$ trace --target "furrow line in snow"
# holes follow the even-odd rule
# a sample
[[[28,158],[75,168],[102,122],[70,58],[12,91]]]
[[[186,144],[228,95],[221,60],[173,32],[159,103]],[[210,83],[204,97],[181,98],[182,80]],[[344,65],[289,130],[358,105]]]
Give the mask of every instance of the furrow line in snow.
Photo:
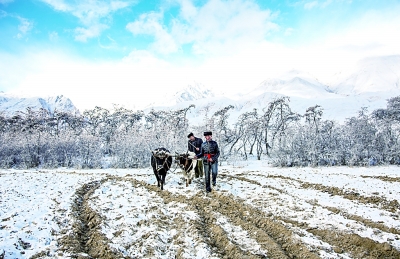
[[[80,188],[76,190],[75,197],[72,206],[72,210],[74,221],[72,228],[72,232],[61,238],[59,242],[61,244],[63,252],[71,253],[71,257],[88,258],[123,258],[123,256],[109,247],[108,244],[108,239],[100,232],[101,217],[89,206],[88,201],[93,193],[101,184],[103,182],[107,180],[107,178],[100,181],[94,181],[83,184]]]
[[[316,203],[314,204],[317,205],[330,211],[336,214],[340,214],[341,215],[345,218],[350,219],[363,224],[364,225],[371,228],[375,228],[385,232],[394,234],[395,235],[400,235],[400,230],[393,227],[389,227],[380,222],[375,222],[373,221],[357,215],[351,214],[338,208],[319,205],[320,204]]]
[[[126,256],[137,258],[141,258],[149,256],[156,258],[208,258],[213,259],[222,258],[218,250],[207,243],[210,237],[205,235],[203,222],[196,211],[191,201],[182,196],[175,197],[175,195],[166,190],[162,191],[157,187],[134,179],[130,175],[123,177],[111,177],[109,182],[102,185],[102,190],[97,191],[99,201],[108,203],[112,200],[112,205],[103,204],[105,206],[95,202],[94,207],[103,214],[104,222],[103,232],[108,232],[107,236],[114,236],[110,245],[118,249]],[[126,212],[125,214],[117,215],[111,210],[107,212],[110,207],[119,207]]]
[[[400,182],[400,178],[398,177],[381,176],[371,176],[361,175],[362,178],[365,178],[378,179],[382,181],[391,182]]]
[[[289,230],[280,222],[272,219],[263,212],[245,203],[241,200],[236,198],[231,195],[226,195],[221,193],[215,192],[212,197],[217,200],[213,203],[213,208],[230,219],[234,224],[240,226],[248,232],[249,236],[255,239],[268,252],[267,254],[269,258],[319,258],[317,255],[310,251],[307,247],[294,237],[293,232]]]
[[[353,220],[363,224],[364,225],[371,228],[375,228],[385,232],[390,233],[397,235],[400,235],[400,230],[393,227],[389,227],[381,222],[376,222],[357,215],[351,214],[339,208],[326,206],[321,205],[316,202],[312,202],[311,204],[328,210],[336,214],[340,214],[345,218]],[[262,185],[256,181],[242,176],[235,176],[223,175],[223,176],[237,179],[245,181],[262,186],[262,187],[275,190],[281,193],[285,193],[291,196],[291,194],[280,189],[269,185]],[[300,182],[302,187],[307,186],[305,183],[298,180],[287,177],[280,177],[274,176],[271,178],[281,178],[287,180]],[[397,214],[392,214],[392,216],[397,218]],[[261,174],[257,176],[262,176]],[[309,201],[306,202],[310,203]],[[263,176],[266,177],[268,176]],[[313,189],[315,188],[310,188]]]
[[[229,196],[215,192],[212,193],[207,196],[194,196],[190,198],[180,195],[172,194],[167,191],[161,191],[155,186],[144,183],[140,183],[153,191],[159,192],[162,197],[168,202],[172,201],[185,201],[189,204],[193,204],[203,221],[202,226],[210,228],[209,232],[203,235],[212,240],[208,241],[213,247],[217,247],[222,256],[226,256],[230,258],[244,258],[238,255],[244,252],[248,258],[262,258],[265,256],[248,251],[239,251],[243,249],[234,243],[227,237],[227,233],[217,224],[217,220],[214,212],[220,213],[228,218],[233,224],[241,227],[248,232],[249,236],[258,242],[263,250],[267,251],[268,258],[319,258],[317,255],[310,251],[307,247],[294,237],[293,232],[289,231],[281,222],[270,219],[263,212],[245,204],[243,201],[235,199],[233,196]]]
[[[389,200],[384,197],[373,195],[375,196],[365,196],[355,191],[351,190],[345,190],[337,187],[331,186],[326,186],[322,184],[318,184],[306,182],[300,180],[285,176],[277,175],[267,175],[257,174],[257,176],[268,178],[276,178],[285,180],[289,182],[295,182],[299,183],[301,188],[308,189],[312,189],[327,193],[331,195],[335,195],[343,197],[350,200],[357,201],[364,204],[368,205],[373,204],[379,208],[387,211],[393,213],[400,211],[400,203],[396,200]],[[256,182],[255,180],[247,179],[250,182]],[[246,178],[241,176],[241,178],[236,179]],[[377,176],[372,178],[378,178]],[[234,175],[230,177],[235,177]]]
[[[381,258],[389,259],[400,258],[400,252],[394,248],[388,243],[380,243],[369,238],[359,236],[360,235],[343,231],[327,229],[320,229],[316,227],[311,227],[306,223],[293,220],[281,217],[276,218],[286,223],[290,224],[296,227],[304,229],[308,232],[314,235],[319,237],[322,241],[327,243],[331,245],[336,253],[340,254],[344,253],[350,254],[352,258],[364,258],[368,259]]]
[[[197,222],[193,222],[198,232],[202,235],[205,242],[209,245],[209,249],[220,258],[260,258],[240,249],[237,245],[233,244],[228,238],[224,230],[216,224],[216,218],[210,210],[209,203],[209,199],[203,198],[188,198],[185,196],[171,193],[165,190],[161,191],[157,186],[150,185],[146,183],[137,181],[132,179],[137,184],[157,193],[164,199],[165,203],[176,202],[181,202],[186,203],[196,211],[199,217]]]
[[[275,216],[275,218],[298,228],[303,229],[316,236],[322,241],[331,245],[336,253],[348,253],[357,258],[400,258],[400,252],[386,242],[380,243],[369,238],[363,237],[357,234],[351,233],[347,233],[337,230],[338,231],[327,229],[318,229],[314,227],[310,227],[306,222],[300,222],[281,216]],[[319,205],[319,204],[313,201],[312,205],[320,207],[339,214],[344,217],[349,217],[356,221],[360,221],[369,227],[374,228],[378,226],[382,229],[390,233],[397,234],[399,230],[391,228],[379,223],[371,222],[358,216],[350,215],[346,213],[342,214],[338,209]],[[254,180],[241,176],[236,176],[224,175],[224,177],[244,181],[261,186],[261,184]],[[282,178],[286,180],[299,181],[288,177],[273,177],[276,178]],[[283,190],[280,193],[290,194]]]

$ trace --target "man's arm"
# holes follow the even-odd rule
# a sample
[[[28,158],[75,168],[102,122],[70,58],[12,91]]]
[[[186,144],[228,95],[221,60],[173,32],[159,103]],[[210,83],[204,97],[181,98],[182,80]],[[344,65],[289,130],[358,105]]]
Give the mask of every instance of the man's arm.
[[[199,147],[200,148],[195,150],[199,151],[200,150],[203,142],[201,138],[197,138],[197,145],[195,145]]]
[[[215,147],[215,153],[213,157],[213,160],[217,160],[219,158],[220,154],[219,146],[218,146],[217,142],[214,141]]]
[[[201,145],[200,149],[200,153],[195,156],[195,159],[203,157],[204,155],[203,145]]]

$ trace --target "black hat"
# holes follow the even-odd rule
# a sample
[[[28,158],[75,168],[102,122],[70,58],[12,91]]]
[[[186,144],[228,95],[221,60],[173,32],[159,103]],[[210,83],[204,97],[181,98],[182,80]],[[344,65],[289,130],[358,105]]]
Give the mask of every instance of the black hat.
[[[212,135],[212,132],[210,131],[206,131],[205,133],[204,131],[204,136]]]
[[[192,132],[188,134],[187,138],[190,138],[191,136],[195,136],[194,135]]]

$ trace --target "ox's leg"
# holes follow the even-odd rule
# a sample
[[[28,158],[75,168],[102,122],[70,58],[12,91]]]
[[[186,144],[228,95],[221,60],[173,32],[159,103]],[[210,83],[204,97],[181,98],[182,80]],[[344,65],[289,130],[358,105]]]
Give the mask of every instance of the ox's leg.
[[[161,180],[156,169],[153,169],[153,171],[156,177],[157,181],[157,184],[159,188],[160,186],[160,182]]]
[[[190,176],[189,180],[189,184],[191,184],[191,183],[195,176],[197,179],[199,176],[197,175],[196,177],[196,172],[199,173],[195,170],[198,170],[197,163],[197,161],[193,161],[195,162],[192,162],[192,169],[190,171],[189,177]]]
[[[165,183],[166,174],[162,174],[161,177],[161,190],[163,190],[163,187]]]

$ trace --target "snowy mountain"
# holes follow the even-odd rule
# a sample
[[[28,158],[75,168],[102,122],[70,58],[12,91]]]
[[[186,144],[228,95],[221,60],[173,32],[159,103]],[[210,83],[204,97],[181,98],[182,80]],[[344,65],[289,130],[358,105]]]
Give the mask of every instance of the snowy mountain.
[[[215,96],[213,92],[210,90],[205,88],[202,84],[196,83],[193,85],[189,85],[185,88],[180,91],[179,91],[173,96],[173,100],[175,100],[177,104],[183,102],[188,101],[194,101]]]
[[[400,56],[388,56],[364,59],[360,61],[355,69],[346,76],[338,77],[336,82],[328,85],[323,83],[312,75],[298,70],[293,70],[274,78],[270,78],[264,81],[253,90],[234,99],[213,95],[211,91],[205,89],[201,84],[191,85],[172,96],[169,102],[165,101],[151,107],[158,109],[180,109],[193,104],[197,107],[191,110],[189,117],[194,125],[201,121],[205,113],[205,107],[209,105],[209,114],[232,104],[236,108],[230,111],[232,123],[242,113],[256,109],[260,112],[273,100],[279,97],[286,96],[290,97],[290,106],[295,113],[304,114],[307,108],[317,105],[322,106],[324,113],[322,118],[342,122],[347,118],[356,116],[362,107],[367,107],[370,112],[379,108],[386,108],[387,99],[400,95]]]
[[[79,113],[78,109],[74,105],[70,99],[62,95],[43,98],[39,97],[23,97],[15,96],[3,93],[0,93],[0,112],[6,115],[13,115],[19,111],[25,111],[28,107],[37,110],[43,108],[52,113],[57,110],[58,111],[62,111],[74,113]]]
[[[364,59],[359,62],[354,72],[342,81],[332,86],[332,90],[338,94],[351,95],[356,95],[366,93],[389,92],[397,95],[400,94],[400,55],[394,56],[375,57]]]
[[[325,97],[333,92],[325,85],[320,82],[315,78],[305,73],[299,72],[301,71],[292,70],[278,78],[274,78],[263,81],[258,88],[256,88],[253,92],[262,94],[265,93],[272,93],[281,94],[287,96],[306,98]]]
[[[145,107],[145,110],[158,107],[170,107],[177,106],[182,107],[182,102],[184,107],[188,103],[192,104],[196,103],[200,100],[211,98],[215,97],[215,94],[211,90],[206,88],[205,86],[200,83],[196,83],[190,84],[184,88],[176,92],[172,95],[168,96],[162,96],[162,98],[158,100],[154,99],[150,104]]]

